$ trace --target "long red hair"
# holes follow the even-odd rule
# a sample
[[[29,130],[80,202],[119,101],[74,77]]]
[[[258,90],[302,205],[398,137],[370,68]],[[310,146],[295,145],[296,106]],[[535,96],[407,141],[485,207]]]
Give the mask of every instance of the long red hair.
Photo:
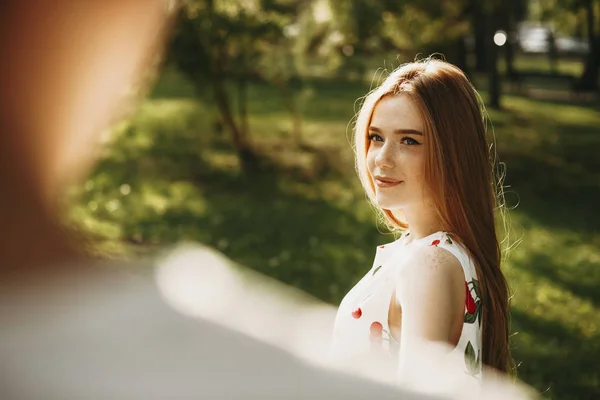
[[[407,224],[399,210],[388,210],[377,207],[374,184],[366,166],[366,156],[369,148],[368,129],[374,109],[382,97],[400,94],[409,96],[419,109],[425,125],[424,138],[426,142],[425,180],[435,205],[437,214],[446,231],[452,232],[470,252],[473,258],[482,293],[482,360],[484,364],[504,372],[512,372],[513,365],[509,349],[509,291],[507,282],[501,269],[501,251],[496,231],[495,208],[503,206],[502,184],[495,179],[494,162],[486,135],[485,114],[482,103],[472,84],[459,68],[438,59],[428,59],[421,61],[405,64],[393,71],[380,86],[367,95],[357,116],[354,133],[357,172],[370,199],[381,212],[390,226],[397,229],[407,229]]]

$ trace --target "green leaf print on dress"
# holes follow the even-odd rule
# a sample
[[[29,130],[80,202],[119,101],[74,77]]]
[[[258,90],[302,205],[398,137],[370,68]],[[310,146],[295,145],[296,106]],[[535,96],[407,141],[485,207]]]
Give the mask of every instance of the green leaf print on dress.
[[[445,242],[450,245],[454,244],[453,243],[453,242],[449,233],[445,232],[444,231],[444,235],[446,236]]]
[[[475,355],[475,352],[471,342],[468,342],[465,350],[464,357],[466,366],[468,371],[471,375],[477,375],[480,371],[479,354],[479,350],[477,355]]]

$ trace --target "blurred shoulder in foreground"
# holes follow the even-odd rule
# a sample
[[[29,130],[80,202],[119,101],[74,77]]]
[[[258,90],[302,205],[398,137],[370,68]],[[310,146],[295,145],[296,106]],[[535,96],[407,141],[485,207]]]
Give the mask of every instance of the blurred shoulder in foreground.
[[[291,327],[283,317],[284,309],[294,307],[271,291],[252,290],[223,258],[205,247],[173,253],[159,265],[154,275],[141,275],[137,270],[153,271],[152,265],[97,265],[97,269],[86,269],[52,285],[31,287],[4,299],[0,340],[0,356],[6,372],[0,391],[3,399],[59,398],[64,399],[99,398],[240,398],[366,398],[371,397],[397,399],[399,394],[393,388],[312,365],[280,347],[285,346],[285,330]],[[313,320],[322,327],[328,313],[325,308],[313,307],[314,303],[297,319]],[[401,398],[424,399],[430,397],[406,394]],[[301,342],[296,339],[296,350],[300,351]],[[264,281],[267,287],[274,284]],[[235,319],[232,323],[225,316]]]
[[[327,367],[323,355],[335,309],[289,287],[236,265],[212,249],[201,246],[185,246],[168,253],[155,263],[87,265],[64,280],[55,280],[51,285],[30,287],[4,299],[0,347],[0,359],[9,372],[1,390],[2,398],[59,398],[63,399],[96,398],[195,398],[199,395],[208,398],[289,398],[358,399],[375,397],[386,399],[475,399],[482,398],[515,399],[527,398],[526,392],[499,380],[483,385],[443,374],[456,368],[430,370],[425,382],[415,382],[413,392],[395,387],[393,382],[375,382],[377,365],[366,366],[369,370],[346,373]]]

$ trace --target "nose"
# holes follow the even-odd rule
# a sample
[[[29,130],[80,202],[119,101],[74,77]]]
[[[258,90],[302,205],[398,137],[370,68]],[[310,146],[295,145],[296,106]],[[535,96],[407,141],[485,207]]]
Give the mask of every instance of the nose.
[[[375,164],[378,168],[385,169],[389,169],[394,168],[395,164],[393,154],[393,150],[391,146],[386,142],[379,150],[375,158]]]

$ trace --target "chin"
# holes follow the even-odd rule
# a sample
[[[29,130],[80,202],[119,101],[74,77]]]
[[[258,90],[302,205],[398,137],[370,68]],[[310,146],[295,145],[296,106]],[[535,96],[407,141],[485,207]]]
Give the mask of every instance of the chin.
[[[398,201],[398,199],[391,199],[387,196],[383,196],[377,195],[376,198],[376,203],[380,208],[388,210],[396,210],[401,209],[404,207],[404,203]]]

